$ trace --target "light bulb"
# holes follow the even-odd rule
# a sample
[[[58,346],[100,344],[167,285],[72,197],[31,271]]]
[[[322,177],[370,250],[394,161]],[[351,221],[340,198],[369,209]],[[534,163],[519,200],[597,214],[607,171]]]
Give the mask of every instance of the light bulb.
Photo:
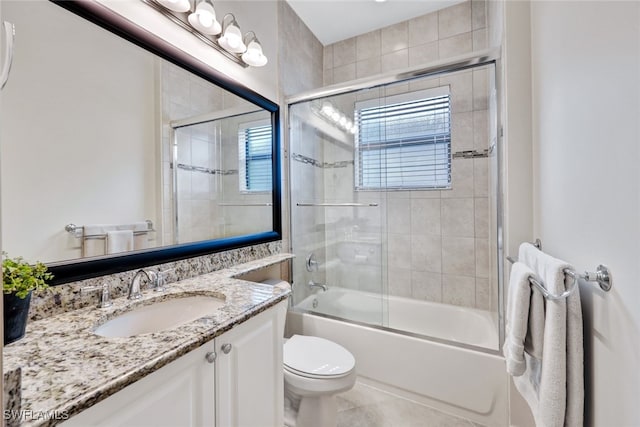
[[[259,42],[255,38],[250,42],[248,43],[246,52],[242,56],[242,60],[249,65],[253,66],[258,67],[266,65],[267,61],[266,57],[263,53],[262,48]]]
[[[339,124],[344,127],[345,125],[346,127],[347,122],[347,118],[344,116],[342,116],[339,121]]]
[[[324,115],[329,116],[333,113],[334,109],[332,105],[328,102],[326,101],[322,103],[322,106],[321,111]]]
[[[331,114],[331,119],[336,122],[338,122],[340,120],[340,116],[341,116],[339,112],[335,111]]]
[[[161,5],[166,8],[176,12],[187,12],[191,9],[190,0],[157,0]]]
[[[188,20],[191,26],[200,32],[211,35],[218,35],[221,31],[221,27],[219,23],[216,19],[216,15],[213,7],[211,3],[205,0],[201,0],[197,5],[195,11],[189,15]]]
[[[226,50],[233,53],[242,53],[246,51],[246,47],[242,41],[242,36],[240,30],[237,25],[231,23],[224,31],[222,38],[218,39],[218,43]]]

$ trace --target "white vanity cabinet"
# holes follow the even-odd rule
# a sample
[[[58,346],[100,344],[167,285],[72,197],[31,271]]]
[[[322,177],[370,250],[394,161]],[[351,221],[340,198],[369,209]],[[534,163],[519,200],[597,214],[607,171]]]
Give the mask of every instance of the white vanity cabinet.
[[[122,390],[62,423],[63,427],[84,427],[88,426],[155,427],[159,426],[176,427],[259,427],[282,426],[284,401],[282,355],[283,335],[287,304],[285,300],[240,324],[209,342],[128,386]]]
[[[263,312],[223,334],[215,339],[217,356],[216,369],[217,427],[258,427],[283,426],[284,395],[283,368],[283,337],[287,303],[283,301],[273,308]]]
[[[175,426],[188,427],[213,426],[215,418],[214,392],[215,364],[207,361],[207,354],[214,352],[214,343],[210,342],[174,361],[66,421],[62,425],[66,427],[106,426],[137,427]]]

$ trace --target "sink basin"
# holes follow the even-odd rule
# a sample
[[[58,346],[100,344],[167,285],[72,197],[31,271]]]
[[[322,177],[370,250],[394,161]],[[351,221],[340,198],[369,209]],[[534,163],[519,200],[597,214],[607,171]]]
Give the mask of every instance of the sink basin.
[[[172,299],[140,307],[114,318],[96,328],[94,334],[106,337],[128,337],[148,333],[156,332],[172,328],[212,314],[216,310],[224,305],[224,301],[215,297],[203,296],[191,296],[180,298]]]

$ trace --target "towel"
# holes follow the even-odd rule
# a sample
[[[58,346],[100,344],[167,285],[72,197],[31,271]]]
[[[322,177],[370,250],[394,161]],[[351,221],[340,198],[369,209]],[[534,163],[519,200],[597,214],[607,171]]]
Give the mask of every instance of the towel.
[[[526,366],[525,359],[525,352],[539,360],[542,356],[544,323],[544,297],[540,291],[530,285],[529,277],[536,277],[534,272],[522,262],[516,262],[511,269],[508,294],[506,316],[506,335],[503,349],[508,373],[514,376],[521,376],[525,371]]]
[[[106,247],[106,253],[110,254],[129,251],[133,250],[133,230],[116,230],[112,231],[106,231],[106,238],[107,242]]]
[[[101,237],[91,238],[87,238],[87,236],[104,236],[109,231],[116,231],[116,225],[106,224],[90,224],[83,226],[82,258],[83,257],[102,256],[106,254],[106,239]]]
[[[544,304],[544,326],[541,356],[537,354],[530,354],[525,346],[524,356],[526,368],[524,373],[520,376],[513,377],[514,384],[530,406],[537,426],[550,427],[578,427],[583,425],[584,391],[582,314],[578,286],[567,298],[556,300],[545,299]],[[524,242],[519,249],[519,261],[527,265],[540,279],[549,292],[556,295],[565,291],[567,286],[572,284],[573,279],[564,274],[564,269],[572,269],[571,265],[547,255],[530,244]]]

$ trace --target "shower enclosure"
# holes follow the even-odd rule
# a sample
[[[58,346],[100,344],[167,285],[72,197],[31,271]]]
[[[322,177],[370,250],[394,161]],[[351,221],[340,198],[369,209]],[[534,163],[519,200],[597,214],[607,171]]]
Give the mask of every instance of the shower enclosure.
[[[400,75],[330,88],[288,99],[290,169],[291,245],[296,257],[293,264],[293,310],[403,334],[491,352],[499,350],[501,285],[498,264],[499,204],[497,116],[495,96],[495,65],[493,57],[485,55]]]

